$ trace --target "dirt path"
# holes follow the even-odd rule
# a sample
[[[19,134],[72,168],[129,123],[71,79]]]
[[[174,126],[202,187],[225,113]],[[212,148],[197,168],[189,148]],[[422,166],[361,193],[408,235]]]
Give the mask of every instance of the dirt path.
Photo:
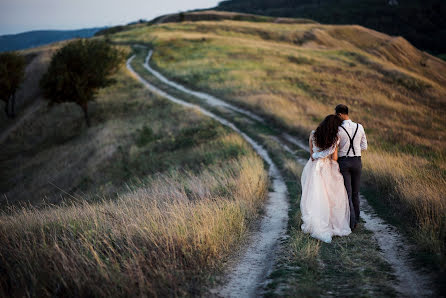
[[[395,227],[387,223],[379,217],[363,196],[361,196],[361,206],[362,216],[365,221],[365,228],[373,232],[380,248],[382,256],[393,268],[398,281],[394,286],[397,291],[403,296],[408,297],[416,297],[432,295],[429,278],[415,269],[411,263],[409,253],[410,248],[408,242],[398,231]],[[144,66],[148,71],[162,82],[183,92],[201,99],[211,106],[220,106],[242,114],[252,119],[265,123],[265,120],[249,111],[239,108],[213,96],[205,93],[191,90],[175,82],[171,81],[149,66],[149,62],[153,52],[149,50]],[[293,153],[286,143],[286,141],[304,150],[308,151],[308,144],[304,141],[285,133],[279,136],[274,139],[288,152]],[[300,163],[304,165],[306,160],[296,156],[296,160]],[[231,296],[230,290],[221,292],[226,296]],[[243,275],[243,279],[249,279]],[[236,269],[242,271],[247,269]],[[249,259],[243,261],[246,263]]]
[[[176,103],[191,108],[197,109],[206,115],[229,127],[238,133],[245,139],[264,160],[269,166],[269,176],[272,181],[272,191],[268,193],[268,198],[264,209],[265,213],[261,219],[259,228],[250,235],[245,248],[238,259],[235,267],[230,270],[227,275],[228,281],[223,286],[213,290],[214,294],[226,297],[252,297],[256,295],[258,289],[266,278],[272,268],[276,247],[280,239],[285,236],[288,219],[288,211],[289,207],[287,197],[287,189],[284,181],[277,167],[273,162],[265,149],[251,138],[241,131],[232,123],[197,105],[192,104],[170,95],[149,83],[133,70],[131,63],[135,56],[132,56],[127,62],[127,67],[145,87],[151,91]]]
[[[154,51],[150,50],[145,60],[144,67],[158,79],[162,82],[183,92],[194,96],[206,101],[208,105],[216,107],[221,107],[226,108],[232,111],[237,112],[246,116],[252,119],[263,123],[264,121],[262,118],[247,110],[229,104],[224,101],[213,96],[202,92],[194,91],[190,90],[179,84],[169,80],[157,71],[150,67],[149,62],[152,56],[153,52]]]
[[[378,243],[387,262],[391,264],[395,271],[395,273],[399,280],[399,283],[395,285],[396,290],[404,296],[407,297],[418,297],[433,296],[433,291],[429,286],[430,280],[427,276],[415,271],[409,261],[410,258],[409,251],[410,246],[404,238],[395,227],[386,223],[383,219],[379,218],[373,209],[368,203],[365,197],[361,195],[360,200],[362,214],[361,215],[365,222],[365,228],[373,232]]]

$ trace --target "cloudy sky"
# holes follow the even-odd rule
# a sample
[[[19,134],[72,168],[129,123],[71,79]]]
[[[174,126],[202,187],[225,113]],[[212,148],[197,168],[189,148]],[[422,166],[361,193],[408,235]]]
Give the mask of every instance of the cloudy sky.
[[[93,27],[110,26],[127,23],[141,19],[145,19],[149,20],[157,16],[168,13],[173,13],[198,8],[207,8],[216,6],[219,0],[109,0],[0,0],[0,35],[5,34],[10,34],[33,30],[48,29],[76,29]]]

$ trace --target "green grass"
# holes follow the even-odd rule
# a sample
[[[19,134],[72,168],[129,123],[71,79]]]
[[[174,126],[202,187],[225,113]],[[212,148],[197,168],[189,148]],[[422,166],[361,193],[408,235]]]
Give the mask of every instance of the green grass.
[[[167,172],[176,168],[195,169],[246,153],[248,148],[228,144],[224,146],[219,139],[229,131],[210,120],[202,120],[196,112],[188,110],[189,115],[184,119],[181,108],[163,99],[149,95],[137,81],[125,76],[123,70],[119,76],[117,84],[101,92],[97,101],[91,105],[92,120],[95,125],[90,131],[82,124],[80,107],[73,105],[63,105],[55,107],[42,115],[35,115],[24,123],[3,145],[1,157],[2,163],[2,175],[10,179],[2,179],[1,187],[8,197],[10,202],[22,202],[26,200],[38,203],[47,195],[46,199],[53,203],[59,200],[60,190],[48,182],[49,168],[60,170],[59,175],[52,183],[76,196],[91,192],[93,196],[113,195],[127,183],[131,183],[133,179],[151,175],[158,172]],[[65,169],[62,166],[70,157],[76,161]],[[16,155],[19,150],[25,152],[20,156]],[[111,154],[103,161],[104,154]],[[62,159],[58,157],[63,154],[68,154]],[[27,187],[29,192],[20,190]],[[84,161],[91,162],[86,167]],[[151,136],[146,135],[149,128]],[[33,173],[28,176],[21,173]]]

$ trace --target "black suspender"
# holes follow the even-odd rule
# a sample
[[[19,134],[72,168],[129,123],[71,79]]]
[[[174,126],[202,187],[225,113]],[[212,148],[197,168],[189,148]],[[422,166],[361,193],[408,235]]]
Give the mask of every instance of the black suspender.
[[[353,141],[356,135],[358,130],[359,125],[357,122],[357,126],[355,131],[353,137],[350,137],[350,136],[346,129],[342,126],[340,126],[346,133],[350,141],[350,145],[346,155],[347,157],[348,155],[351,149],[352,151],[353,149],[353,154],[356,156],[355,150],[353,146]]]

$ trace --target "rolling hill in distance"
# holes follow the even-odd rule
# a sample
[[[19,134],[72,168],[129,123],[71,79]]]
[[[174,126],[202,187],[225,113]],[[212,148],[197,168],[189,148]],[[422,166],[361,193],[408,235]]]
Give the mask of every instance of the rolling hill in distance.
[[[326,24],[358,24],[391,35],[402,36],[420,49],[425,50],[437,55],[446,53],[446,1],[440,0],[428,0],[424,1],[414,0],[363,0],[359,1],[353,0],[230,0],[221,2],[214,10],[234,11],[279,17],[287,17],[308,18]]]
[[[26,80],[17,94],[19,104],[18,117],[12,121],[1,115],[0,186],[0,260],[3,269],[0,273],[0,293],[12,296],[47,296],[64,294],[68,296],[205,296],[226,279],[223,271],[234,266],[234,252],[238,252],[264,215],[261,211],[280,179],[271,177],[270,169],[276,167],[286,190],[289,220],[275,263],[261,293],[272,296],[440,296],[445,293],[446,179],[446,62],[416,47],[404,37],[391,35],[358,25],[328,25],[306,17],[292,18],[213,10],[167,14],[148,22],[138,22],[97,31],[90,39],[105,39],[127,54],[128,60],[114,77],[116,83],[101,90],[89,107],[92,126],[85,126],[80,108],[72,103],[48,108],[39,91],[38,82],[54,55],[68,40],[19,51],[27,59]],[[363,158],[363,185],[361,191],[370,205],[361,205],[365,216],[355,231],[347,237],[336,237],[331,244],[323,243],[300,231],[300,174],[309,155],[305,149],[309,133],[339,102],[349,105],[352,119],[364,125],[370,146]],[[263,148],[271,158],[267,163],[241,134],[197,109],[172,103],[172,97],[196,105],[231,123]],[[204,92],[227,103],[223,105],[210,103],[187,89]],[[405,243],[379,242],[396,236],[405,238]],[[372,227],[377,221],[386,228],[377,232]],[[237,1],[225,1],[219,6],[232,5]],[[18,206],[25,202],[31,206],[22,209]],[[253,3],[273,3],[268,1],[249,1]],[[332,2],[320,0],[321,6]]]
[[[35,47],[42,45],[74,38],[79,37],[83,38],[87,38],[92,36],[100,30],[104,29],[104,27],[98,27],[96,28],[90,28],[74,30],[39,30],[31,31],[15,34],[0,35],[0,52],[19,50]]]

